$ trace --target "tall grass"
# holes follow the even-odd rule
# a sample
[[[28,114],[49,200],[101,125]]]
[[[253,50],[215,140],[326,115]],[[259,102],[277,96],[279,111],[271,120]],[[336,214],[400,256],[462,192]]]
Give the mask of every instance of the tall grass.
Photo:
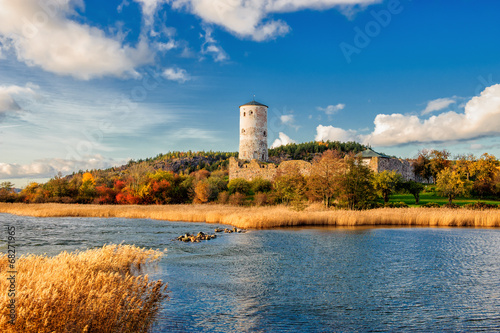
[[[166,285],[161,281],[150,281],[147,275],[138,275],[146,262],[157,260],[163,252],[142,249],[127,245],[108,245],[101,248],[72,253],[63,252],[54,257],[31,255],[19,257],[16,266],[16,307],[17,317],[13,326],[10,322],[10,313],[7,305],[10,300],[7,295],[9,270],[6,254],[0,257],[0,327],[3,332],[146,332],[150,327],[159,308],[160,301],[166,297]]]
[[[174,221],[218,223],[231,225],[241,228],[249,228],[256,229],[312,225],[327,226],[440,226],[479,227],[500,227],[500,210],[496,209],[479,211],[475,210],[436,208],[383,208],[364,211],[326,210],[318,206],[311,206],[303,211],[295,211],[283,206],[255,207],[242,207],[223,205],[177,205],[155,206],[75,205],[53,204],[0,204],[0,212],[21,215],[28,215],[42,217],[67,216],[78,217],[106,217],[147,218]]]

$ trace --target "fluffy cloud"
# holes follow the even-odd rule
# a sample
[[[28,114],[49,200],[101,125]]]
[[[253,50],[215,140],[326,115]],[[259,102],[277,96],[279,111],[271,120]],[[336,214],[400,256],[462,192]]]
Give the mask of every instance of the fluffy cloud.
[[[325,108],[319,107],[317,107],[317,110],[325,112],[328,115],[332,115],[345,108],[345,104],[340,104],[342,103],[335,105],[330,105]]]
[[[286,115],[281,115],[280,118],[281,123],[294,129],[297,130],[301,127],[295,124],[295,116],[292,114],[288,114]]]
[[[285,145],[292,143],[296,143],[296,142],[284,133],[282,132],[279,133],[279,138],[276,139],[271,146],[271,148],[275,148],[280,146]]]
[[[82,160],[60,159],[56,158],[50,159],[41,159],[25,165],[2,163],[0,163],[0,179],[33,177],[38,178],[47,178],[54,177],[59,172],[67,174],[81,170],[102,169],[125,164],[126,160],[115,160],[104,157],[100,155],[95,155],[91,156],[87,156]]]
[[[389,115],[383,114],[377,115],[374,121],[375,127],[372,133],[362,136],[352,129],[347,131],[329,126],[318,126],[316,140],[337,140],[345,138],[355,139],[366,144],[378,146],[392,146],[413,143],[425,143],[467,140],[500,135],[500,84],[496,84],[485,89],[480,96],[474,97],[466,103],[464,113],[451,112],[445,112],[427,119],[422,119],[414,115],[393,114]]]
[[[29,83],[25,87],[21,87],[16,85],[8,86],[0,86],[0,121],[4,117],[7,112],[16,112],[21,110],[21,107],[18,102],[21,100],[29,99],[37,96],[35,91],[38,87]]]
[[[183,83],[191,79],[188,73],[183,69],[172,68],[168,68],[164,70],[163,75],[166,79]]]
[[[327,126],[319,125],[317,128],[317,133],[315,139],[317,141],[339,141],[343,142],[354,141],[360,141],[360,138],[356,131],[352,130],[345,130],[331,126]]]
[[[273,38],[287,34],[290,29],[286,22],[279,20],[266,19],[270,14],[290,12],[307,9],[320,10],[324,10],[336,7],[343,9],[357,5],[364,6],[374,3],[382,2],[379,0],[254,0],[250,1],[246,0],[168,0],[173,8],[184,8],[203,19],[205,22],[219,25],[236,35],[242,37],[249,37],[257,41],[261,41]]]
[[[449,98],[440,98],[435,100],[429,101],[426,107],[422,112],[421,114],[424,115],[433,112],[442,110],[453,104],[457,102],[453,99]]]
[[[67,0],[40,1],[36,0],[20,0],[16,1],[0,0],[0,36],[4,45],[14,50],[19,61],[23,61],[30,66],[38,66],[49,72],[65,75],[70,75],[76,78],[86,80],[96,77],[112,75],[112,76],[137,75],[135,67],[148,63],[153,60],[147,41],[141,40],[136,47],[121,44],[120,40],[107,37],[103,31],[97,28],[67,18],[75,14],[75,3],[83,7],[83,2]],[[144,4],[143,8],[153,8]]]

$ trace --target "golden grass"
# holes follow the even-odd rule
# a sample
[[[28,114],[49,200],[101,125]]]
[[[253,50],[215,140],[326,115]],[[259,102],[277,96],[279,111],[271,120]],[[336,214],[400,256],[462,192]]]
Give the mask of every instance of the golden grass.
[[[242,207],[223,205],[161,205],[155,206],[89,205],[43,204],[18,204],[0,203],[0,212],[21,215],[27,215],[41,217],[60,217],[64,216],[77,217],[104,217],[147,218],[160,220],[194,222],[221,223],[247,229],[260,229],[280,227],[307,226],[419,226],[500,227],[500,210],[477,210],[434,208],[384,208],[364,211],[326,210],[318,206],[311,206],[303,211],[297,212],[283,206],[255,207]]]
[[[161,281],[149,281],[148,275],[134,275],[145,263],[158,259],[163,252],[142,249],[127,245],[107,245],[102,248],[72,253],[63,252],[54,257],[31,255],[19,257],[16,264],[16,293],[15,300],[17,317],[13,326],[10,322],[10,312],[7,306],[10,299],[7,292],[9,285],[7,278],[10,274],[6,255],[0,256],[0,326],[3,332],[146,332],[150,327],[159,308],[160,301],[166,297],[166,285]]]

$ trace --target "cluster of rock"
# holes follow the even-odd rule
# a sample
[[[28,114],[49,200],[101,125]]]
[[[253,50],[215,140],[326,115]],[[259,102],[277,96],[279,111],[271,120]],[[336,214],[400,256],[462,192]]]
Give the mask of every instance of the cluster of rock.
[[[186,242],[199,242],[203,240],[208,240],[215,239],[217,236],[215,234],[211,235],[203,233],[204,232],[200,232],[196,235],[192,235],[188,233],[187,233],[176,238],[176,240]]]
[[[218,236],[214,234],[211,234],[213,235],[202,233],[204,232],[199,232],[199,233],[195,235],[188,233],[187,233],[176,238],[176,240],[184,242],[199,242],[205,240],[210,240],[214,239]],[[232,229],[224,228],[225,229],[216,227],[215,232],[218,233],[242,233],[246,232],[245,230],[234,227]]]
[[[221,232],[228,233],[242,233],[246,232],[245,230],[236,228],[237,227],[233,227],[233,229],[223,228],[225,229],[220,228],[216,228],[215,231],[217,233]]]

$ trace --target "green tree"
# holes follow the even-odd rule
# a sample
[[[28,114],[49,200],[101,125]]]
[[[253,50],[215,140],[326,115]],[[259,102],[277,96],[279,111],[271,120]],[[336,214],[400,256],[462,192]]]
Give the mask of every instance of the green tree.
[[[255,178],[250,182],[251,188],[251,190],[255,193],[261,192],[266,193],[271,191],[272,189],[272,182],[268,180],[260,178]]]
[[[390,195],[400,188],[403,182],[403,177],[395,171],[388,171],[386,170],[374,175],[373,180],[373,185],[375,190],[379,195],[383,197],[384,202],[387,203],[389,200]]]
[[[465,179],[459,172],[455,171],[450,168],[447,168],[438,173],[436,183],[438,192],[443,196],[447,197],[451,206],[452,200],[461,195],[465,195],[469,192],[471,188],[472,182]]]
[[[372,181],[373,174],[370,168],[363,163],[361,156],[356,157],[355,155],[351,153],[345,157],[346,167],[343,174],[340,179],[340,188],[339,199],[340,203],[349,209],[363,209],[368,207],[375,197],[375,193]]]
[[[240,178],[236,178],[229,181],[228,185],[228,189],[230,194],[233,194],[237,192],[247,195],[250,191],[251,187],[250,182],[244,179]]]
[[[403,183],[403,187],[405,191],[413,195],[415,199],[415,202],[418,206],[420,198],[420,194],[423,190],[424,189],[424,185],[420,183],[410,180],[408,181]]]
[[[273,186],[273,193],[277,202],[291,204],[295,207],[300,208],[305,198],[306,186],[306,181],[304,177],[297,168],[289,168],[287,171],[280,174],[276,177]]]

